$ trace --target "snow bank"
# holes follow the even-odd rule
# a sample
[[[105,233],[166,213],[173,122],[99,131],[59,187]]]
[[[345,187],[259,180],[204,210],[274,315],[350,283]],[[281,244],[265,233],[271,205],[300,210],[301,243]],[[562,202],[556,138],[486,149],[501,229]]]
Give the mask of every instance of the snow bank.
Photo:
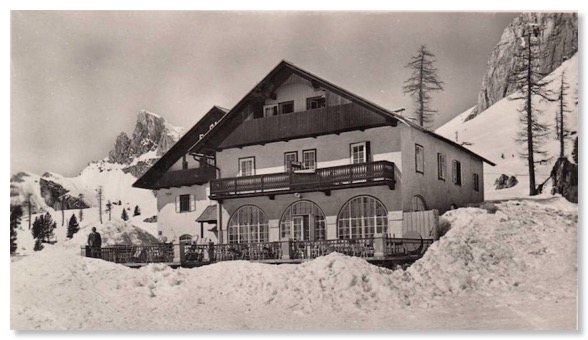
[[[241,261],[220,263],[193,269],[172,269],[163,265],[149,265],[140,269],[132,269],[99,260],[79,257],[75,247],[55,246],[12,263],[11,324],[15,329],[153,329],[158,330],[211,329],[406,328],[575,328],[577,277],[576,258],[577,208],[561,198],[542,201],[521,200],[497,204],[499,210],[494,215],[476,207],[454,210],[443,216],[453,225],[447,235],[433,245],[424,257],[408,269],[393,271],[371,265],[361,259],[334,253],[300,265],[270,265]],[[119,224],[114,224],[103,233],[114,238]]]

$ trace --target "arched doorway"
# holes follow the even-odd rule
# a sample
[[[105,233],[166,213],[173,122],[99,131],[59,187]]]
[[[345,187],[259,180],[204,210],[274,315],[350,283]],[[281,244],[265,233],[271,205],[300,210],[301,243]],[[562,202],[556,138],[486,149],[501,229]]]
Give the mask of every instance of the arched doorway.
[[[325,216],[321,208],[314,202],[306,200],[302,200],[293,203],[285,209],[280,220],[280,235],[282,240],[292,239],[295,240],[322,240],[326,239],[326,229]]]

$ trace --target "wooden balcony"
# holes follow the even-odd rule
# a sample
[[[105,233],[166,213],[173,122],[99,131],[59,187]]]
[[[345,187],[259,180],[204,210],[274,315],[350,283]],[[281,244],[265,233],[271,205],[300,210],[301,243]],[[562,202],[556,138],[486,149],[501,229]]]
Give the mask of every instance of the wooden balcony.
[[[395,185],[394,172],[394,163],[387,161],[372,162],[317,169],[314,173],[281,173],[220,179],[212,180],[210,184],[210,199],[220,200],[227,198],[262,196],[267,195],[271,198],[275,195],[296,192],[322,191],[329,195],[331,190],[378,185],[387,185],[392,191]]]
[[[220,144],[219,149],[224,149],[232,147],[236,147],[280,141],[285,141],[296,138],[314,137],[321,135],[369,128],[388,125],[396,126],[396,121],[392,119],[388,120],[354,103],[345,104],[325,107],[304,111],[278,115],[269,117],[246,120],[239,126]]]
[[[198,184],[203,184],[208,182],[216,177],[216,169],[209,166],[202,166],[204,167],[183,170],[171,171],[164,174],[151,188],[165,188],[187,186]]]

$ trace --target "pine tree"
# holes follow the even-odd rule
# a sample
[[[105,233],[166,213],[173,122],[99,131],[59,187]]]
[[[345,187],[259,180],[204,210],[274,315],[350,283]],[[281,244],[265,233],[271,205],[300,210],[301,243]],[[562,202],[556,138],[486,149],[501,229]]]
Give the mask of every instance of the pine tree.
[[[53,235],[53,231],[56,227],[56,223],[52,219],[51,215],[47,211],[47,213],[36,218],[32,226],[32,232],[33,238],[41,242],[48,242]]]
[[[557,99],[559,103],[559,110],[555,117],[556,127],[556,137],[559,142],[560,146],[560,153],[559,157],[561,158],[565,157],[565,143],[570,135],[570,131],[566,128],[565,114],[571,112],[568,108],[565,99],[568,91],[570,87],[565,81],[565,70],[561,76],[559,91]]]
[[[572,153],[572,156],[576,165],[580,165],[578,163],[578,137],[576,137],[574,141],[574,145]]]
[[[108,214],[109,218],[109,221],[111,221],[112,209],[112,204],[110,200],[108,200],[105,206],[107,208],[105,209]]]
[[[82,222],[83,220],[83,204],[84,206],[83,199],[83,194],[79,194],[79,196],[78,196],[81,203],[81,206],[79,212],[79,222]]]
[[[16,229],[19,227],[23,213],[22,207],[19,205],[14,205],[16,206],[11,206],[10,215],[10,253],[12,254],[16,252],[17,248],[17,234]]]
[[[520,94],[508,98],[511,100],[520,100],[524,101],[523,107],[519,111],[520,115],[519,120],[521,124],[521,128],[517,135],[516,141],[525,146],[524,151],[520,152],[520,156],[528,161],[529,181],[529,194],[532,196],[537,194],[536,180],[535,175],[535,155],[547,156],[547,152],[541,148],[543,143],[549,136],[548,126],[539,122],[539,116],[541,113],[533,102],[533,98],[551,102],[555,100],[553,91],[547,89],[547,84],[551,83],[543,78],[547,75],[538,71],[540,64],[544,61],[545,54],[542,50],[540,40],[536,38],[541,33],[539,27],[535,24],[529,24],[522,39],[521,51],[515,54],[516,63],[511,76],[511,80],[515,83]]]
[[[125,208],[124,210],[123,208],[121,218],[125,221],[127,221],[129,219],[128,215]]]
[[[101,225],[103,223],[102,216],[102,208],[103,192],[103,188],[104,187],[100,186],[96,189],[96,196],[98,201],[99,209],[99,217]]]
[[[416,56],[412,56],[411,60],[405,67],[411,69],[412,73],[408,80],[404,82],[403,90],[404,94],[408,94],[413,98],[416,107],[414,112],[416,124],[428,128],[432,127],[436,110],[431,109],[430,105],[431,97],[431,92],[440,91],[444,90],[444,84],[439,78],[438,71],[433,65],[436,60],[434,54],[427,50],[426,46],[422,45],[419,49]]]
[[[135,206],[135,207],[133,216],[137,216],[141,215],[141,213],[140,209],[138,205]]]
[[[79,225],[76,218],[75,214],[72,214],[72,215],[69,221],[67,233],[67,238],[72,239],[74,234],[76,234],[79,230]]]

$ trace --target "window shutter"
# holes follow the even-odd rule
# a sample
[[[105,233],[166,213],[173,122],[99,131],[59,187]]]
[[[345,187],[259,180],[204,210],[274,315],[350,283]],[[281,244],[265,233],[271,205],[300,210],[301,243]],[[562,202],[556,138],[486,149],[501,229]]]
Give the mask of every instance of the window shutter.
[[[366,162],[370,162],[372,161],[371,152],[371,148],[370,141],[366,141],[365,148],[366,146]]]
[[[453,160],[452,163],[452,180],[454,184],[457,184],[457,164],[455,160]]]
[[[180,195],[176,196],[175,203],[175,207],[176,213],[179,213],[180,211],[180,196],[178,196]]]
[[[190,211],[195,211],[195,196],[194,194],[190,194]]]

